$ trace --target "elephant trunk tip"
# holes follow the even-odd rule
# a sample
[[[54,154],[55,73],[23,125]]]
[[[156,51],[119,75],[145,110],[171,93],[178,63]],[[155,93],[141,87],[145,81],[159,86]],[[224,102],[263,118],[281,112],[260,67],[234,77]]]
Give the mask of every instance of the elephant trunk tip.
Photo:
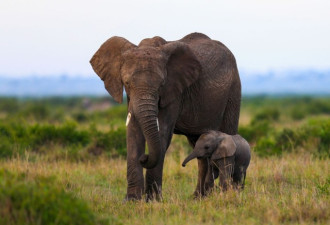
[[[143,167],[147,169],[151,169],[155,167],[156,166],[158,161],[151,162],[153,161],[149,159],[149,155],[144,154],[140,156],[139,161],[142,166]]]
[[[145,164],[148,160],[148,155],[143,154],[142,156],[141,154],[141,158],[140,156],[139,160],[141,164]]]
[[[183,167],[185,167],[187,163],[193,159],[198,157],[198,155],[194,152],[193,152],[183,161],[182,166]]]

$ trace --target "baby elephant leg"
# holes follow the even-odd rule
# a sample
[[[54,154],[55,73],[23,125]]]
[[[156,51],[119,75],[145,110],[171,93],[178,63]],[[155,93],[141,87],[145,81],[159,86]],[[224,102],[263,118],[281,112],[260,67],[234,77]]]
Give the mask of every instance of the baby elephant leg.
[[[219,171],[217,167],[211,162],[210,161],[208,168],[207,174],[206,175],[204,187],[205,195],[206,195],[212,192],[214,188],[214,181],[219,175]]]
[[[219,172],[219,185],[222,190],[222,191],[226,191],[232,184],[232,180],[234,169],[234,157],[227,157],[225,158],[220,159],[217,161],[217,165]]]
[[[244,186],[246,174],[246,169],[241,166],[236,168],[235,169],[233,176],[233,184],[234,188],[239,189],[244,189]]]

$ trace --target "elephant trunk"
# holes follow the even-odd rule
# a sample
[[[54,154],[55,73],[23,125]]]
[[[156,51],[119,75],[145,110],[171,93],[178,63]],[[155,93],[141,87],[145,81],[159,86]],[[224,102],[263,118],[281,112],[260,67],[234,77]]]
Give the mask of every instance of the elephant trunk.
[[[188,162],[195,158],[199,157],[199,155],[194,151],[189,155],[188,155],[184,161],[183,160],[182,166],[185,167]]]
[[[140,126],[147,143],[149,151],[149,155],[144,154],[138,159],[143,167],[149,169],[154,168],[157,164],[161,156],[162,152],[159,132],[158,113],[158,108],[157,99],[159,98],[151,94],[145,95],[140,95],[139,99],[135,100],[135,102],[132,98],[134,115],[135,116]]]

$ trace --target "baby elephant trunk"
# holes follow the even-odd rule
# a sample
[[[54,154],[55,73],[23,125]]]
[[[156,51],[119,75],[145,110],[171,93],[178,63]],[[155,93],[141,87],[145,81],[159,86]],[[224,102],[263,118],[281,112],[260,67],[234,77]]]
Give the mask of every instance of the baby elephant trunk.
[[[188,155],[182,164],[183,167],[185,167],[188,162],[195,158],[199,157],[197,153],[194,151],[189,155]]]

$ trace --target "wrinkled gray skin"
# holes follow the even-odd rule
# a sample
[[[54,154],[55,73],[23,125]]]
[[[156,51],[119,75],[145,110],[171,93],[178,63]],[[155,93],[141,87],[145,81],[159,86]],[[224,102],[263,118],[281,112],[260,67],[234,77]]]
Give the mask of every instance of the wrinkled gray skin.
[[[142,40],[138,46],[133,44],[121,37],[112,37],[102,44],[90,61],[95,72],[104,81],[105,87],[110,94],[117,102],[121,103],[123,98],[123,86],[128,96],[128,114],[131,118],[127,120],[127,191],[126,200],[142,199],[142,194],[146,192],[146,200],[161,199],[162,178],[165,153],[171,141],[173,133],[185,135],[193,147],[201,134],[210,129],[222,131],[232,135],[237,133],[241,94],[241,85],[235,59],[231,52],[220,42],[212,40],[204,34],[192,33],[177,41],[168,42],[160,37],[156,37]],[[207,174],[207,161],[202,158],[199,162],[199,170],[201,174]],[[145,143],[148,143],[149,155],[145,155]],[[143,168],[147,168],[145,181],[144,183]],[[198,180],[197,187],[201,186],[204,181]],[[200,188],[195,188],[197,193]]]
[[[204,180],[204,187],[200,187],[200,192],[204,195],[208,194],[213,188],[215,179],[219,176],[219,185],[224,192],[229,186],[233,186],[233,188],[244,188],[245,179],[246,175],[246,171],[249,165],[251,156],[250,147],[247,141],[239,135],[230,135],[217,131],[210,131],[205,134],[201,135],[197,142],[193,151],[184,161],[182,164],[183,168],[191,160],[195,158],[208,158],[210,163],[209,166],[210,173],[203,177],[198,178]]]

